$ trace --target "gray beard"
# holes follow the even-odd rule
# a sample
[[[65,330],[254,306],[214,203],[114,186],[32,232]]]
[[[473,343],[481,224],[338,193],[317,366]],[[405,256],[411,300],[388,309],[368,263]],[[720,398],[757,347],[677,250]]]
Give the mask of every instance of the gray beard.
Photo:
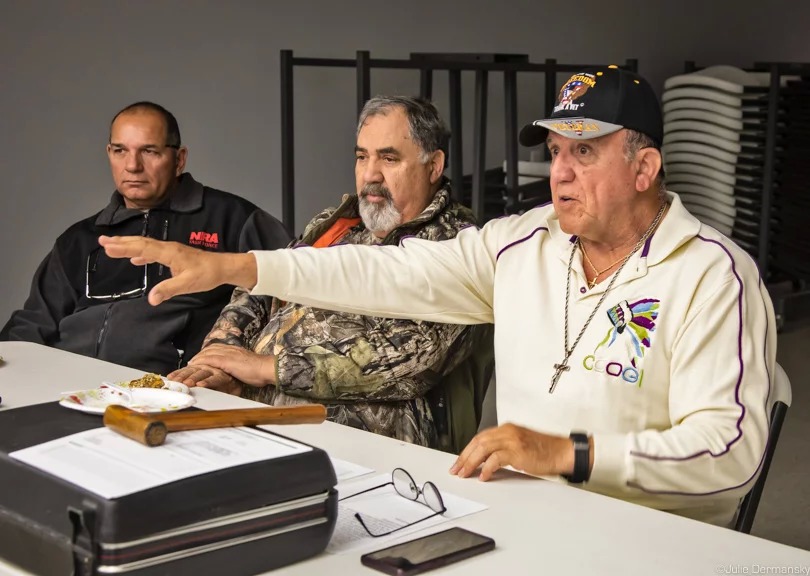
[[[385,199],[383,203],[372,203],[366,197],[366,189],[364,188],[359,197],[359,212],[365,227],[375,235],[386,235],[402,223],[402,215],[395,207],[388,191],[384,189],[374,191],[382,194]]]

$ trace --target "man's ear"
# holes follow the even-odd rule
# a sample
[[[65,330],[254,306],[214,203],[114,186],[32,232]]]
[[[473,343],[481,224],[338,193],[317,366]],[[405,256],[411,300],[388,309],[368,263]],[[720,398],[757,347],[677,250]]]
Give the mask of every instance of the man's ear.
[[[442,150],[438,150],[433,152],[429,161],[430,171],[430,181],[432,185],[438,182],[444,170],[445,160],[445,154]]]
[[[181,146],[176,152],[176,161],[175,176],[178,177],[184,172],[186,164],[188,152],[186,146]]]
[[[637,172],[635,182],[637,192],[644,192],[651,188],[662,166],[662,159],[661,152],[655,148],[650,147],[641,149],[637,154],[635,160],[637,167]]]

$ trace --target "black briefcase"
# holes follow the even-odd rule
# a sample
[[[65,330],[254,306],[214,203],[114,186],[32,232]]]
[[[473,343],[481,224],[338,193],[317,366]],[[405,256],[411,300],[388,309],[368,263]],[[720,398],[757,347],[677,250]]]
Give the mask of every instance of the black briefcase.
[[[294,455],[237,466],[189,478],[110,500],[8,456],[12,452],[103,425],[100,417],[67,410],[54,402],[0,411],[0,557],[36,574],[51,575],[127,574],[132,576],[221,574],[236,575],[260,573],[311,557],[323,551],[331,537],[337,514],[336,476],[327,454],[318,448]]]

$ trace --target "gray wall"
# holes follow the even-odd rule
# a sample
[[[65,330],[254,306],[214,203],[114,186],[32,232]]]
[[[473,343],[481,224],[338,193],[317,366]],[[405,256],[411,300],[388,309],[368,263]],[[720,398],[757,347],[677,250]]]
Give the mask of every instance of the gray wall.
[[[190,147],[189,171],[206,184],[235,192],[280,215],[280,173],[278,51],[287,47],[302,56],[353,57],[357,49],[367,49],[376,57],[402,58],[412,51],[439,51],[528,53],[535,62],[551,56],[563,62],[600,62],[639,58],[641,69],[656,85],[681,70],[683,60],[748,65],[755,60],[810,60],[810,3],[775,0],[769,3],[695,0],[656,2],[581,0],[575,3],[466,0],[415,0],[401,4],[365,1],[296,0],[289,2],[231,0],[109,2],[105,0],[53,1],[0,0],[0,247],[0,325],[25,299],[32,273],[57,236],[68,225],[101,209],[113,189],[104,151],[110,117],[119,108],[138,99],[156,100],[177,114],[185,143]],[[311,215],[353,189],[352,158],[354,116],[354,76],[349,70],[296,69],[297,233]],[[493,75],[490,91],[488,166],[496,166],[503,160],[502,90],[499,75]],[[418,92],[418,78],[415,72],[377,72],[372,75],[372,92]],[[543,88],[535,79],[521,77],[520,122],[540,112],[530,93]],[[447,113],[444,75],[437,75],[434,94],[441,109]],[[470,94],[473,80],[464,76],[466,94]],[[472,105],[468,97],[464,114],[468,122]]]

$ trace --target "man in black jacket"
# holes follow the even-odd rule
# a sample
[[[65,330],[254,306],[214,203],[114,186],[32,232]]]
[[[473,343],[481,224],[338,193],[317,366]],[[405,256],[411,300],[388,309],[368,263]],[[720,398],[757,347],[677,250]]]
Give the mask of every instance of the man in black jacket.
[[[181,366],[199,351],[201,343],[230,297],[233,287],[225,287],[176,299],[169,307],[151,307],[145,299],[149,289],[170,274],[160,265],[134,266],[125,260],[109,259],[98,246],[98,235],[139,235],[178,242],[211,251],[230,252],[282,248],[292,239],[279,221],[240,197],[204,186],[184,172],[188,150],[182,145],[177,121],[169,111],[152,102],[138,102],[123,109],[112,120],[107,151],[116,188],[109,203],[102,211],[69,227],[57,240],[54,247],[36,271],[29,296],[22,310],[15,311],[0,333],[0,340],[19,340],[35,342],[151,372],[167,374]]]

